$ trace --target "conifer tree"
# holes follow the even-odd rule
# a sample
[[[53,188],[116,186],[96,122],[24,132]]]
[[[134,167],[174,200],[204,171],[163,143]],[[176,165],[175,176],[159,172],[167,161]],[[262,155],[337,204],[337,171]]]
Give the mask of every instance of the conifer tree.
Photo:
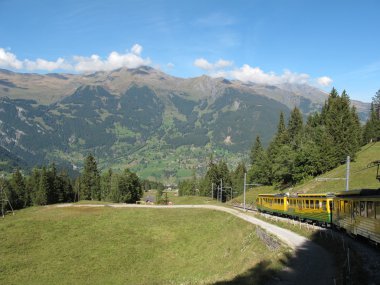
[[[355,109],[353,111],[350,107],[350,100],[346,92],[344,90],[341,96],[337,95],[337,91],[333,88],[327,101],[327,102],[322,110],[322,115],[323,123],[328,133],[331,137],[335,155],[333,159],[333,165],[336,166],[341,163],[345,162],[348,155],[354,159],[356,151],[359,149],[358,144],[356,143],[358,135],[357,130],[360,128]]]
[[[26,189],[27,187],[29,194],[30,192],[30,198],[31,204],[36,205],[38,204],[34,201],[36,200],[36,195],[38,191],[39,185],[40,176],[40,172],[36,167],[34,168],[33,169],[31,174],[28,178],[26,182]]]
[[[247,171],[244,162],[239,162],[235,170],[232,174],[231,181],[232,179],[233,190],[239,195],[243,192],[244,186],[244,176]]]
[[[109,200],[113,202],[120,202],[121,200],[121,196],[119,190],[119,175],[116,173],[112,173],[111,178],[111,186],[109,196]]]
[[[296,149],[300,146],[302,138],[303,128],[303,120],[302,115],[300,111],[296,106],[291,113],[290,118],[288,124],[287,132],[289,141],[294,149]]]
[[[110,168],[107,172],[103,173],[101,177],[101,200],[107,201],[109,198],[111,191],[111,181],[113,173],[112,169]]]
[[[253,165],[257,163],[261,160],[264,153],[264,150],[262,146],[261,141],[259,136],[256,136],[256,140],[251,149],[250,157],[251,165]]]
[[[93,155],[89,154],[86,158],[85,161],[83,173],[81,179],[81,199],[85,199],[98,200],[100,201],[101,197],[100,186],[100,177],[99,172],[97,168],[97,164],[95,159]]]
[[[39,183],[37,192],[35,197],[35,201],[34,201],[36,205],[46,205],[48,202],[48,195],[49,187],[48,176],[47,172],[46,167],[43,167],[41,172],[40,175]]]
[[[73,202],[74,200],[74,192],[72,182],[66,170],[62,170],[58,175],[57,180],[58,187],[59,189],[58,202]]]
[[[24,178],[19,169],[17,168],[12,175],[10,183],[11,183],[11,186],[14,193],[14,197],[13,206],[16,209],[20,209],[25,207],[29,205],[30,203],[30,198],[27,192]]]
[[[380,140],[380,89],[373,98],[371,105],[371,109],[369,118],[363,128],[363,141],[364,143],[368,143],[372,141],[376,141]]]
[[[63,201],[62,193],[58,193],[61,191],[57,175],[57,170],[55,164],[56,163],[52,163],[47,172],[48,180],[49,185],[47,195],[48,202],[46,203],[51,204],[56,203],[60,200]],[[61,196],[61,199],[59,199],[59,196]]]
[[[251,161],[251,167],[248,172],[248,181],[251,183],[258,183],[267,185],[271,183],[271,179],[272,175],[271,170],[271,163],[265,151],[262,146],[261,141],[259,136],[257,136],[254,145],[252,146],[250,155]]]

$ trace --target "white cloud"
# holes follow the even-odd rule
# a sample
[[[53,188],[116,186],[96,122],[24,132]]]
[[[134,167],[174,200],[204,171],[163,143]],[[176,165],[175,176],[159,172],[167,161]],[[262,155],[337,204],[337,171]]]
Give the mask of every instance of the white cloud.
[[[236,79],[244,82],[248,82],[259,83],[264,84],[269,82],[274,83],[279,83],[279,78],[273,73],[266,73],[259,68],[257,67],[252,67],[247,64],[244,64],[241,68],[235,69],[229,72],[230,76],[234,79]]]
[[[326,76],[322,76],[324,77],[321,77],[317,79],[317,83],[322,86],[325,87],[330,86],[333,81],[332,79]]]
[[[233,62],[232,61],[222,60],[224,59],[219,59],[214,65],[214,67],[219,69],[220,68],[225,68],[233,65]]]
[[[208,62],[206,59],[202,58],[199,58],[194,61],[194,65],[197,67],[207,71],[216,70],[231,66],[233,65],[233,63],[232,61],[228,61],[223,59],[219,59],[217,62],[213,63]]]
[[[59,58],[55,61],[49,61],[42,59],[38,59],[35,61],[31,61],[27,59],[23,61],[23,68],[27,69],[28,70],[45,70],[50,71],[62,69],[64,70],[68,70],[72,69],[72,66],[66,62],[63,58]]]
[[[195,66],[200,68],[204,70],[211,70],[213,67],[214,66],[205,59],[203,58],[199,58],[195,60],[194,63]]]
[[[140,55],[142,51],[142,49],[143,49],[141,45],[137,44],[135,44],[134,46],[133,44],[132,50],[131,48],[132,53],[136,55]]]
[[[151,62],[149,58],[141,58],[140,54],[143,48],[137,44],[132,47],[131,51],[124,54],[119,53],[114,51],[110,53],[106,59],[102,59],[100,56],[95,54],[89,57],[85,57],[79,56],[74,57],[75,64],[74,69],[79,72],[88,72],[104,70],[111,70],[123,67],[132,68],[136,68],[143,65],[149,65]]]
[[[151,62],[149,58],[143,58],[140,56],[142,52],[142,46],[138,44],[132,45],[131,52],[119,53],[115,51],[111,52],[107,57],[103,59],[98,55],[94,54],[89,57],[81,56],[74,56],[72,60],[69,62],[62,58],[59,58],[55,61],[47,61],[49,60],[39,58],[35,60],[23,59],[25,60],[19,60],[13,53],[9,52],[2,48],[0,48],[0,67],[21,70],[23,69],[31,71],[38,70],[50,71],[57,70],[65,70],[81,72],[88,72],[104,70],[113,70],[121,67],[134,68],[144,65],[149,65]]]
[[[175,67],[176,66],[172,63],[171,62],[167,63],[166,67],[167,65],[167,68],[171,69]]]
[[[0,48],[0,67],[7,68],[17,69],[21,69],[23,65],[23,63],[19,60],[17,58],[13,53],[9,52],[2,48]]]
[[[315,79],[311,79],[309,74],[304,73],[298,73],[286,70],[281,74],[277,74],[274,72],[266,72],[258,67],[251,67],[250,65],[246,64],[240,67],[233,67],[233,62],[227,60],[221,59],[214,63],[211,63],[203,58],[199,58],[194,61],[194,65],[208,72],[209,75],[213,77],[223,77],[225,78],[236,79],[243,82],[250,82],[260,84],[282,84],[286,83],[297,84],[309,84],[317,82],[320,86],[327,86],[332,83],[332,79],[326,76]]]
[[[286,70],[282,74],[278,75],[273,72],[265,72],[258,67],[252,67],[246,64],[241,67],[242,68],[235,69],[229,72],[230,75],[233,79],[237,79],[244,82],[249,82],[261,84],[280,84],[285,83],[306,84],[309,82],[310,76],[304,73],[296,73]]]

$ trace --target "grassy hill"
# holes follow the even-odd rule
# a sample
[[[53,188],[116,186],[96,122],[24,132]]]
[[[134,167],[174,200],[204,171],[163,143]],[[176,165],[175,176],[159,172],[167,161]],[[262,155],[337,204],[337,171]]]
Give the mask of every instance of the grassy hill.
[[[254,226],[228,214],[204,209],[116,209],[108,207],[86,208],[70,207],[66,208],[46,207],[34,207],[16,212],[16,216],[8,216],[0,221],[0,284],[210,284],[220,281],[226,281],[248,273],[247,284],[259,284],[268,272],[281,268],[281,260],[286,252],[282,248],[270,251],[257,235]],[[249,275],[252,270],[264,262],[266,266],[265,270],[257,270],[257,273]]]
[[[367,188],[372,189],[376,189],[380,187],[380,183],[376,178],[376,167],[368,168],[369,163],[376,160],[380,160],[380,142],[365,145],[357,154],[355,161],[351,161],[350,166],[350,173],[349,188],[350,190]],[[344,191],[346,186],[346,180],[332,180],[320,181],[317,179],[312,179],[293,188],[284,190],[281,192],[300,193],[316,193],[337,192]],[[263,186],[265,187],[250,188],[246,194],[246,203],[250,204],[255,201],[258,194],[267,193],[276,193],[280,192],[272,186]],[[317,178],[345,178],[346,174],[346,165],[344,164],[322,175]],[[240,195],[231,202],[236,203],[243,203],[243,195]]]
[[[380,160],[380,142],[368,144],[359,151],[355,160],[350,163],[350,172],[349,189],[351,190],[365,188],[376,189],[380,187],[380,183],[376,178],[376,167],[369,168],[367,167],[369,163],[376,160]],[[325,192],[337,192],[345,190],[346,180],[336,180],[318,181],[314,179],[294,188],[292,192],[318,193]],[[342,165],[320,176],[319,178],[345,178],[346,174],[346,165]]]

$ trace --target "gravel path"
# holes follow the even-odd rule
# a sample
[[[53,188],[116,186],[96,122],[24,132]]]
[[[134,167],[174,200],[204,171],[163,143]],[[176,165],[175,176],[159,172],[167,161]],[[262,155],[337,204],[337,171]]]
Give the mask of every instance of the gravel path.
[[[150,205],[120,204],[61,204],[54,207],[103,207],[126,208],[154,208],[165,209],[192,208],[216,210],[226,212],[264,229],[275,236],[289,246],[294,250],[294,254],[284,261],[285,268],[270,280],[269,279],[268,284],[305,284],[309,285],[316,284],[334,284],[333,276],[334,274],[334,268],[331,255],[324,249],[306,238],[291,231],[279,227],[256,218],[246,214],[239,210],[220,206],[210,205],[172,205],[168,206]]]

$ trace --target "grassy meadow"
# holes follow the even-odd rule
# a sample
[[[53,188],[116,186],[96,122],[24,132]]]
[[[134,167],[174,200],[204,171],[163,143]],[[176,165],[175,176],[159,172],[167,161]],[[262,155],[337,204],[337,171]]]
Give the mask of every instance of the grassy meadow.
[[[270,270],[277,270],[281,268],[280,259],[284,257],[285,249],[269,250],[257,236],[255,227],[233,216],[221,212],[202,209],[118,209],[107,207],[75,207],[59,208],[51,207],[33,207],[19,211],[0,220],[0,284],[210,284],[220,281],[227,281],[239,276],[247,275],[246,284],[258,284]],[[254,267],[263,262],[267,264],[267,270],[259,271],[256,275],[249,274]]]

